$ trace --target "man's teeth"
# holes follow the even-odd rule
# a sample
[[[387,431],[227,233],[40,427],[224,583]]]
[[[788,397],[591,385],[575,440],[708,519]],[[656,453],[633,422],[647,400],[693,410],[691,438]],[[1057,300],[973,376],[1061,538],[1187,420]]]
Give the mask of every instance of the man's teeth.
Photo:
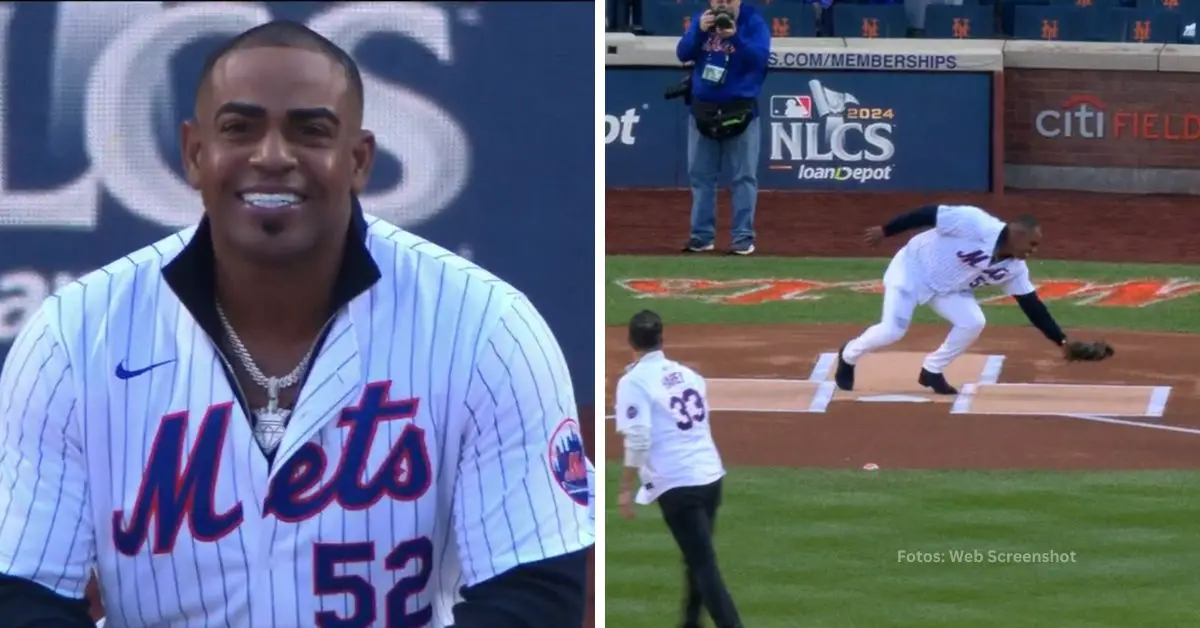
[[[301,200],[299,196],[292,194],[275,194],[253,193],[242,194],[243,201],[253,206],[266,209],[276,209],[289,206],[300,202]]]

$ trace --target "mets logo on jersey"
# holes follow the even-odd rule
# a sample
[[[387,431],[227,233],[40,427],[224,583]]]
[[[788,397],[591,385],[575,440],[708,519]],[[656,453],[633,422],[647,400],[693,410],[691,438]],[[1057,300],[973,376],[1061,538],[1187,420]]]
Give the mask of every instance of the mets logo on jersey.
[[[964,264],[973,268],[977,268],[980,264],[988,261],[992,257],[982,250],[975,250],[973,251],[956,251],[957,258]]]
[[[564,419],[557,427],[550,439],[549,450],[549,462],[550,468],[557,483],[575,503],[586,507],[589,503],[589,487],[586,455],[579,425],[574,419]]]

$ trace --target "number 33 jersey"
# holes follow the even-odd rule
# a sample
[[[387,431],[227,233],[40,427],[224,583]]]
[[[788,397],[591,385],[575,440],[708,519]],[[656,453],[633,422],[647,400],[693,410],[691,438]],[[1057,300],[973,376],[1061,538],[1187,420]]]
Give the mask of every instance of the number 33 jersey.
[[[649,352],[629,367],[618,383],[616,393],[616,411],[617,431],[624,433],[640,430],[649,434],[649,452],[639,472],[642,485],[637,497],[638,503],[650,503],[671,488],[706,485],[722,478],[725,472],[711,432],[706,382],[703,377],[691,369],[666,357],[662,351]]]

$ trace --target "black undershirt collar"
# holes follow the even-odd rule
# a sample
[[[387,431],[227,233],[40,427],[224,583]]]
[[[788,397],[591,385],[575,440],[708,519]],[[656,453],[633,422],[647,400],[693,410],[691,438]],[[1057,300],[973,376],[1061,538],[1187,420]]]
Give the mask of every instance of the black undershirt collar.
[[[205,216],[200,222],[191,240],[177,256],[163,268],[163,278],[202,328],[214,339],[222,337],[223,333],[216,307],[215,260],[211,237],[211,224]],[[367,226],[361,205],[355,196],[352,202],[352,214],[341,266],[335,281],[331,314],[344,306],[360,294],[371,288],[382,276],[366,245]]]

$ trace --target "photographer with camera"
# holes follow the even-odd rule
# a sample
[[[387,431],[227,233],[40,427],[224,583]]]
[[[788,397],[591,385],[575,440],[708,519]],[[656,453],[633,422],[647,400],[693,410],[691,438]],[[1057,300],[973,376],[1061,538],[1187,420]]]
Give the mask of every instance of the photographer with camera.
[[[755,237],[753,222],[757,197],[757,175],[761,130],[758,120],[757,100],[765,78],[770,50],[770,29],[758,11],[739,0],[713,0],[710,7],[695,17],[677,45],[677,56],[680,61],[691,65],[689,103],[691,122],[688,131],[688,171],[693,198],[690,238],[684,250],[688,252],[702,252],[714,249],[717,182],[724,164],[730,169],[733,206],[733,242],[729,253],[743,255],[753,254]]]

